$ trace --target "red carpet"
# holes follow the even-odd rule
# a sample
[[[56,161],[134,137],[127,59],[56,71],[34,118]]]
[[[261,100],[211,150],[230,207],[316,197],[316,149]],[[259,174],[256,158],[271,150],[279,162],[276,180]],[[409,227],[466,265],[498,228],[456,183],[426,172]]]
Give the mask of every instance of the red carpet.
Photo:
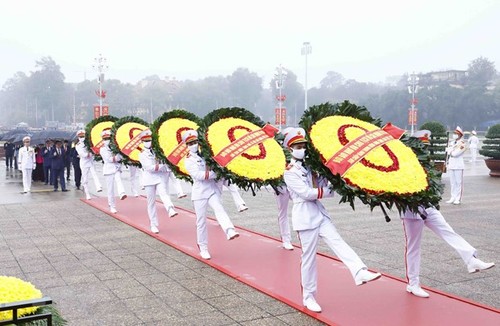
[[[379,280],[357,287],[345,266],[335,258],[323,255],[318,256],[319,278],[317,301],[323,309],[323,313],[313,313],[305,309],[302,304],[300,281],[300,247],[291,252],[281,249],[281,242],[276,239],[237,227],[240,237],[231,241],[227,241],[223,232],[213,219],[208,222],[209,242],[209,249],[213,259],[204,262],[228,275],[328,324],[353,325],[500,325],[500,310],[485,306],[435,290],[426,288],[431,294],[430,299],[422,299],[406,293],[404,281],[389,275],[384,275]],[[108,209],[106,198],[94,198],[85,202],[187,254],[201,260],[196,243],[195,216],[192,211],[177,207],[179,215],[169,219],[162,204],[157,202],[161,232],[157,235],[150,233],[145,198],[139,197],[118,201],[118,214],[111,214]]]

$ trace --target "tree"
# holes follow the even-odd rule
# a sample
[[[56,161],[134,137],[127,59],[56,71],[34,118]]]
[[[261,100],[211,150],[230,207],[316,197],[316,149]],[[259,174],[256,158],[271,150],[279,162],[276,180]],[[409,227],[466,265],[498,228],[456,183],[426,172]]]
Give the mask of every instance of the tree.
[[[494,63],[483,57],[479,57],[469,63],[468,70],[468,84],[472,86],[476,86],[484,88],[496,75],[496,71]]]
[[[340,73],[333,71],[328,71],[326,77],[321,80],[320,85],[321,88],[332,89],[334,89],[340,86],[344,83],[345,79]]]
[[[262,78],[255,73],[251,72],[246,68],[238,68],[232,75],[228,77],[230,94],[233,101],[232,106],[236,106],[245,108],[251,111],[253,111],[262,91]]]

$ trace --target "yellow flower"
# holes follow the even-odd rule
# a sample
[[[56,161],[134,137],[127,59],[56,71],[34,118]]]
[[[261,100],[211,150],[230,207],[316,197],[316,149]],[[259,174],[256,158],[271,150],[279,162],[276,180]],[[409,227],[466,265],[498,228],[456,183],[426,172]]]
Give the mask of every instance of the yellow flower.
[[[98,143],[102,140],[102,138],[101,134],[104,129],[108,128],[112,128],[112,127],[114,123],[113,121],[104,121],[95,125],[92,129],[90,133],[90,137],[91,147],[95,146]]]
[[[144,130],[148,128],[148,127],[139,123],[133,122],[128,122],[121,125],[116,131],[115,136],[115,140],[117,145],[120,150],[122,150],[130,140]],[[128,156],[129,159],[135,162],[139,162],[139,155],[142,149],[142,143],[139,141],[140,145],[131,152]]]
[[[0,276],[0,304],[42,298],[42,294],[40,290],[36,289],[31,283],[24,281],[15,277],[4,276]],[[29,308],[18,309],[18,317],[34,313],[39,307],[29,307]],[[12,311],[0,311],[0,320],[11,320],[13,317]]]
[[[281,178],[283,174],[286,163],[285,155],[281,147],[274,138],[268,138],[261,143],[251,147],[244,153],[233,159],[226,167],[228,171],[239,176],[253,180],[266,181]],[[225,118],[217,121],[208,127],[206,134],[207,141],[214,156],[231,143],[252,131],[261,129],[260,127],[248,121],[238,118]]]
[[[158,129],[158,138],[159,146],[162,151],[164,156],[167,158],[178,145],[181,140],[181,136],[183,131],[190,129],[198,130],[199,126],[196,123],[190,120],[182,118],[172,118],[163,122]],[[185,167],[185,157],[179,161],[177,166],[182,173],[188,175],[188,173]]]
[[[342,177],[347,183],[373,194],[389,192],[400,194],[411,194],[426,190],[428,186],[427,174],[411,149],[398,140],[394,139],[370,151],[363,159],[352,165]],[[324,161],[328,160],[336,153],[345,147],[346,143],[363,135],[367,132],[379,129],[379,127],[352,117],[338,116],[329,116],[318,121],[312,126],[310,134],[311,141],[320,153]]]

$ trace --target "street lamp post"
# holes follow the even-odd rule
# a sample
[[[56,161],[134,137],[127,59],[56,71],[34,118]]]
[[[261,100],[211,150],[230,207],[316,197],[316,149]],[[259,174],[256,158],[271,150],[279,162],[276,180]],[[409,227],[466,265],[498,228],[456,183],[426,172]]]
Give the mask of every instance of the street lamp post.
[[[312,53],[312,48],[310,44],[310,42],[303,42],[303,45],[301,50],[301,54],[305,56],[305,86],[304,84],[305,90],[305,95],[304,110],[305,112],[308,108],[308,87],[307,83],[308,71],[308,55]]]
[[[278,104],[278,112],[277,116],[279,116],[278,127],[279,125],[279,129],[281,132],[282,118],[282,104],[285,98],[286,97],[282,94],[282,90],[284,86],[284,81],[287,75],[286,71],[281,64],[276,68],[276,70],[274,75],[275,79],[276,87],[279,92],[279,95],[277,96]]]
[[[104,80],[104,73],[109,67],[107,64],[107,59],[102,56],[102,54],[98,54],[100,55],[94,59],[95,63],[92,67],[97,70],[98,74],[99,94],[98,92],[99,102],[99,116],[102,116],[103,104],[102,106],[103,97],[102,84]]]
[[[417,102],[417,98],[416,100],[415,96],[418,91],[418,87],[419,77],[413,72],[408,78],[408,90],[409,92],[412,96],[411,103],[411,107],[409,116],[409,120],[411,127],[411,134],[412,136],[414,132],[414,128],[416,124],[416,110],[415,105]]]

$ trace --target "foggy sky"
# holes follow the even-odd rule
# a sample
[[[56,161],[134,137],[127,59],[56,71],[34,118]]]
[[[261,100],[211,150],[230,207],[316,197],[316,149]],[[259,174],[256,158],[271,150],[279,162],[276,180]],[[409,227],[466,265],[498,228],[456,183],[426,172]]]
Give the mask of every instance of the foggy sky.
[[[328,70],[332,70],[359,81],[379,82],[390,76],[414,71],[419,72],[448,69],[466,69],[471,60],[483,56],[496,63],[500,71],[500,1],[475,0],[363,1],[312,0],[306,1],[254,1],[223,0],[201,1],[188,0],[178,1],[83,1],[0,1],[0,86],[17,71],[29,72],[35,70],[35,61],[44,56],[50,56],[60,65],[67,82],[80,82],[85,78],[94,80],[96,73],[91,67],[94,59],[100,52],[107,58],[110,68],[106,74],[108,78],[134,83],[149,75],[170,76],[179,79],[197,79],[215,75],[228,75],[240,67],[246,67],[268,81],[279,63],[297,73],[300,82],[304,83],[305,59],[301,54],[302,43],[307,40],[312,46],[312,53],[308,58],[308,87],[317,86]]]

